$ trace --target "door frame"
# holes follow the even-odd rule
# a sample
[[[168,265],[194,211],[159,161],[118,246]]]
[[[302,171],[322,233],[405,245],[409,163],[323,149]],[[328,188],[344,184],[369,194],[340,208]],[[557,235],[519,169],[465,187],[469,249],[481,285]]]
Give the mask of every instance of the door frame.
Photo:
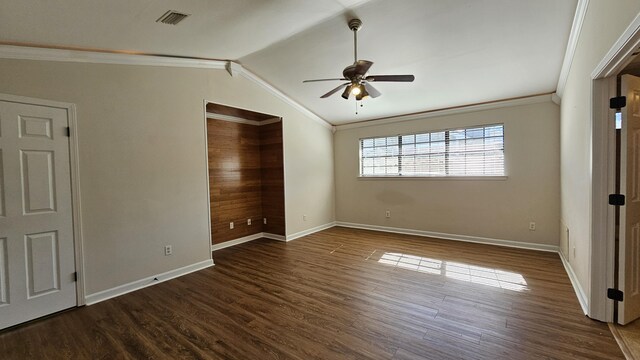
[[[614,287],[615,251],[615,210],[613,206],[608,205],[608,195],[615,192],[615,110],[609,109],[609,98],[616,96],[616,77],[629,63],[640,46],[640,13],[631,23],[596,67],[591,74],[592,111],[590,116],[591,126],[591,214],[590,271],[589,318],[612,323],[614,305],[613,301],[607,298],[607,289]]]
[[[83,245],[82,220],[81,203],[80,179],[79,164],[79,150],[76,108],[75,104],[15,95],[0,93],[0,101],[50,107],[66,110],[67,114],[68,125],[70,129],[69,144],[71,191],[71,196],[74,245],[75,261],[75,271],[77,272],[76,291],[76,298],[77,302],[76,307],[86,305],[85,292],[84,260]]]
[[[208,239],[208,246],[210,258],[213,260],[212,246],[213,246],[212,228],[211,213],[211,196],[209,163],[208,152],[209,152],[208,137],[207,114],[206,108],[209,101],[203,98],[203,106],[204,128],[204,148],[205,158],[204,156],[205,163],[206,185],[207,189],[206,189],[208,198],[207,199],[207,214],[208,230],[209,234]]]

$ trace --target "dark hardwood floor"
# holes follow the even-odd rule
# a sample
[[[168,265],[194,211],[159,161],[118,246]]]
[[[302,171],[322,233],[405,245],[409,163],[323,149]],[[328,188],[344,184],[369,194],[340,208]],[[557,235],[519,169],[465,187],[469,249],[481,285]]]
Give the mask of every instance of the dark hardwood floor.
[[[593,321],[583,315],[568,278],[557,254],[342,228],[334,228],[287,243],[261,240],[214,252],[215,267],[198,272],[88,307],[80,308],[40,321],[0,333],[0,359],[139,359],[143,358],[272,359],[623,359],[622,354],[605,324]]]

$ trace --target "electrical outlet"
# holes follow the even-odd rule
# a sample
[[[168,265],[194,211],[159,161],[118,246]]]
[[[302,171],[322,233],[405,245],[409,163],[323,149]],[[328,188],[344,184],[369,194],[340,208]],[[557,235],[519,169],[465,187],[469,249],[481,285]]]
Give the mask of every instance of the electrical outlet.
[[[232,222],[230,222],[229,227],[230,229],[234,229],[234,223]]]
[[[386,210],[385,215],[386,218],[390,218],[391,217],[391,213],[390,210]]]
[[[251,219],[247,219],[247,225],[251,225],[252,223]]]
[[[530,222],[529,225],[529,230],[531,231],[535,231],[536,229],[536,223],[534,222]]]
[[[172,246],[170,245],[166,245],[164,249],[165,255],[165,256],[169,256],[172,255]]]
[[[263,224],[267,224],[267,218],[263,218]]]
[[[303,215],[303,221],[307,221],[307,215]]]

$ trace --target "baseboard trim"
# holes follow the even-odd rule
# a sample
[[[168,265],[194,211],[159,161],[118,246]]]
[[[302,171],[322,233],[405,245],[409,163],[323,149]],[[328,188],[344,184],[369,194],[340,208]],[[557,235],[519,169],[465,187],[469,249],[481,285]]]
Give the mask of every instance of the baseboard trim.
[[[222,243],[216,244],[212,244],[211,247],[211,251],[214,251],[226,248],[244,243],[258,239],[264,237],[262,232],[258,233],[239,238],[232,240],[226,241]]]
[[[571,265],[562,252],[558,251],[560,257],[566,272],[570,280],[575,292],[581,307],[585,315],[588,315],[588,308],[589,310],[588,302],[586,294],[582,288],[573,269]]]
[[[286,241],[285,236],[269,233],[263,232],[254,234],[233,240],[226,241],[222,243],[218,244],[213,244],[211,247],[211,251],[215,251],[248,242],[262,238],[265,238],[280,241]]]
[[[336,226],[369,230],[403,234],[437,238],[442,239],[468,242],[516,248],[531,250],[550,252],[558,252],[558,246],[541,244],[529,243],[507,240],[489,238],[445,233],[411,229],[381,226],[344,222],[336,222]]]
[[[86,305],[91,305],[122,295],[169,280],[197,271],[213,266],[214,264],[212,259],[207,260],[190,265],[138,280],[109,289],[85,296]]]
[[[264,238],[280,241],[286,241],[286,237],[282,235],[275,234],[264,232],[263,235]]]
[[[305,230],[295,233],[286,236],[286,240],[284,241],[291,241],[317,232],[331,228],[335,226],[336,226],[336,222],[331,222],[322,225]]]

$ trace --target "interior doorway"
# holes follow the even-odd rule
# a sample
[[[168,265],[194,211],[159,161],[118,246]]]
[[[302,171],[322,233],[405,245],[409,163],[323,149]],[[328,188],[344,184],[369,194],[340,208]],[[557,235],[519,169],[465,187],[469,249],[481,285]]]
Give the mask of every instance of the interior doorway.
[[[615,244],[614,285],[618,295],[614,297],[614,322],[624,325],[632,322],[640,317],[640,77],[633,75],[640,72],[638,60],[634,59],[617,77],[617,95],[611,103],[611,107],[616,109],[615,120],[616,145],[615,187],[616,191],[609,203],[615,206]]]
[[[206,103],[207,161],[209,177],[211,237],[213,251],[230,246],[264,237],[284,241],[286,232],[285,221],[283,132],[282,119],[278,116],[251,111],[214,103]]]
[[[616,247],[616,226],[623,227],[621,218],[616,219],[616,205],[610,205],[610,201],[617,202],[609,196],[619,194],[626,196],[625,189],[616,189],[616,108],[622,107],[610,101],[618,95],[617,78],[634,60],[640,52],[640,17],[637,17],[595,67],[591,75],[592,80],[591,145],[591,183],[592,187],[591,200],[590,283],[588,314],[590,318],[610,323],[614,322],[615,306],[620,313],[620,306],[627,306],[630,302],[631,296],[639,287],[635,286],[631,293],[621,294],[617,291],[625,280],[619,275],[628,270],[625,263],[616,268],[616,255],[620,258],[625,255],[627,246],[622,244],[622,234],[618,233],[618,247]],[[623,301],[613,300],[622,295]],[[620,163],[621,172],[626,165]],[[621,153],[625,152],[624,146],[621,146]],[[631,321],[627,319],[622,322]],[[632,282],[637,282],[637,278]]]
[[[83,287],[79,284],[81,249],[77,236],[79,228],[77,198],[78,191],[76,142],[70,138],[70,129],[74,127],[74,105],[0,94],[0,329],[9,327],[79,305],[84,303]]]

